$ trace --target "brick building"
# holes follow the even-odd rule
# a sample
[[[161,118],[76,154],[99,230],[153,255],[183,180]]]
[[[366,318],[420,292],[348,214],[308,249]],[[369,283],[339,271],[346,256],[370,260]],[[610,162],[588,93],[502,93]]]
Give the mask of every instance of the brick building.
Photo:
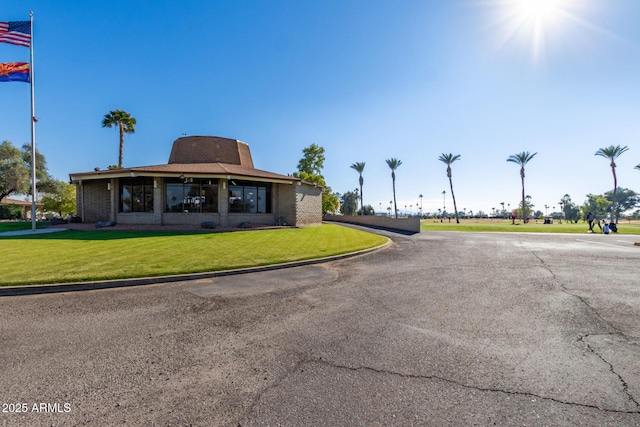
[[[168,164],[69,174],[71,182],[75,184],[78,214],[85,222],[114,221],[124,224],[154,224],[159,225],[198,224],[209,220],[220,226],[236,226],[241,223],[273,225],[285,222],[290,225],[301,226],[322,223],[322,188],[294,177],[255,169],[249,147],[246,143],[232,139],[206,136],[181,137],[174,141]]]

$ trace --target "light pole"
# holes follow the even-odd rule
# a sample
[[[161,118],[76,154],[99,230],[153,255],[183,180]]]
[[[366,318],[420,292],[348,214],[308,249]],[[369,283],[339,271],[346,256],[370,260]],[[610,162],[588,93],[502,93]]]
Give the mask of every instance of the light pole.
[[[442,191],[443,197],[443,212],[446,211],[446,204],[445,199],[446,191],[444,190]]]

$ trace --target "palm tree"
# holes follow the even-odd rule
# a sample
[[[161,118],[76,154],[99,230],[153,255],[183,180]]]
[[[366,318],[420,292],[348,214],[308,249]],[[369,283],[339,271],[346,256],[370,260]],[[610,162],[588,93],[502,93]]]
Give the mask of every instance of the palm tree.
[[[459,223],[458,211],[455,197],[452,185],[451,164],[456,161],[460,159],[461,155],[445,154],[443,153],[438,159],[447,165],[447,177],[449,178],[452,200],[453,198],[455,216],[456,218],[456,223]]]
[[[102,123],[102,127],[109,127],[109,128],[117,126],[119,130],[119,154],[118,167],[122,169],[124,142],[124,133],[134,133],[137,122],[135,118],[131,117],[130,114],[122,110],[113,110],[104,116]]]
[[[355,170],[359,173],[360,197],[361,203],[361,212],[363,216],[364,214],[363,201],[363,193],[362,189],[363,185],[363,180],[362,173],[364,169],[365,165],[365,162],[357,162],[353,164],[349,167]]]
[[[395,180],[395,171],[402,163],[402,161],[398,159],[394,158],[391,158],[386,160],[386,162],[389,167],[392,171],[392,175],[391,173],[393,184],[393,197],[395,217],[397,219],[398,215],[396,199]]]
[[[508,162],[512,162],[517,164],[521,166],[520,173],[522,185],[522,206],[523,222],[527,222],[526,206],[525,201],[525,189],[524,185],[525,171],[524,167],[538,152],[531,154],[528,152],[523,152],[510,156],[507,160]]]
[[[621,154],[628,150],[628,146],[621,147],[612,145],[605,148],[601,148],[594,154],[597,156],[601,156],[606,158],[610,160],[610,164],[612,171],[614,180],[613,199],[611,214],[612,221],[616,210],[616,200],[617,182],[617,178],[615,170],[616,166],[615,161]],[[616,223],[618,222],[616,216]]]

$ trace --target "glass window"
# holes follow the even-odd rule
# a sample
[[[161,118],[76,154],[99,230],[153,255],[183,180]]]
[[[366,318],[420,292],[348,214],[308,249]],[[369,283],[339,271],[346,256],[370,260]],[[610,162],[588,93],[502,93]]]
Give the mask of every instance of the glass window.
[[[234,186],[229,186],[229,212],[242,212],[243,200],[243,186],[232,185]]]
[[[165,212],[200,213],[205,212],[214,213],[218,212],[218,189],[217,180],[187,178],[185,181],[178,179],[167,180],[165,185],[166,193],[166,203]]]
[[[271,183],[267,183],[246,181],[241,181],[231,180],[229,187],[229,212],[242,213],[271,213]]]
[[[120,178],[120,212],[126,213],[135,212],[153,212],[153,178],[143,177],[138,177],[134,178]]]
[[[267,192],[265,187],[258,187],[258,196],[257,203],[258,201],[257,208],[257,213],[266,213],[267,211]]]
[[[243,212],[248,213],[255,213],[257,205],[257,187],[251,186],[244,186],[244,197]]]

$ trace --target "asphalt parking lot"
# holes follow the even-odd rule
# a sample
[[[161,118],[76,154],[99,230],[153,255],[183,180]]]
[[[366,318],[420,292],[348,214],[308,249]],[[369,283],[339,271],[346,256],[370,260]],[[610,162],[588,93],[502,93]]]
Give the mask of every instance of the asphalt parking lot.
[[[633,244],[639,236],[428,232],[410,237],[383,232],[395,241],[390,247],[360,257],[291,269],[119,289],[0,298],[0,405],[0,426],[29,425],[293,425],[640,425],[640,247]]]

